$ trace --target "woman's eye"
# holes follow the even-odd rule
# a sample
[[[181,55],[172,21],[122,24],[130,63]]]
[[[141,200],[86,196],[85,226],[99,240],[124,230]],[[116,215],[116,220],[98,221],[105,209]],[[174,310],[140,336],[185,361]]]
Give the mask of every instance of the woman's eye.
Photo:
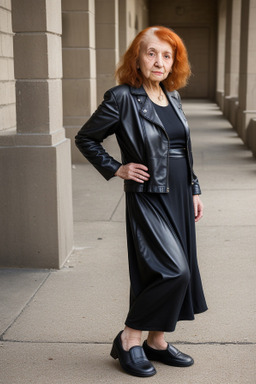
[[[153,52],[149,52],[149,56],[153,57],[154,55],[154,53]]]

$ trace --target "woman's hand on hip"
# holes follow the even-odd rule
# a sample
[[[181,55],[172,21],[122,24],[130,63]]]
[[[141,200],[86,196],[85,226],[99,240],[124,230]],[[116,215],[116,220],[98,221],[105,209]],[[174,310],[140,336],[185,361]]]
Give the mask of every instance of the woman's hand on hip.
[[[146,171],[148,171],[148,168],[142,164],[132,163],[131,163],[124,165],[120,166],[118,170],[116,171],[115,176],[117,176],[123,179],[128,180],[133,180],[140,183],[144,183],[144,181],[148,181],[150,176]]]
[[[202,202],[199,197],[199,195],[193,195],[194,215],[195,213],[195,222],[198,222],[203,216],[203,211],[204,207]]]

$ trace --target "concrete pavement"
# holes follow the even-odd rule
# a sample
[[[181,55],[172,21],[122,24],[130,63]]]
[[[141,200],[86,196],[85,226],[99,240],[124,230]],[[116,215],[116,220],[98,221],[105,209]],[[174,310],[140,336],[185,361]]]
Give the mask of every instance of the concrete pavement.
[[[124,197],[121,180],[116,179],[106,182],[89,164],[73,166],[73,187],[75,230],[75,250],[61,271],[35,270],[0,270],[0,384],[7,384],[56,384],[137,383],[144,380],[151,383],[200,384],[256,384],[256,378],[256,228],[256,162],[214,103],[203,101],[185,101],[184,106],[191,128],[195,167],[203,192],[202,199],[205,206],[205,216],[197,225],[198,258],[209,310],[191,322],[179,322],[175,332],[167,335],[167,340],[194,357],[195,363],[192,367],[184,369],[164,366],[156,362],[157,375],[148,379],[132,377],[122,372],[117,362],[109,357],[112,340],[123,325],[128,306],[129,290],[124,215]],[[106,143],[107,149],[115,156],[119,156],[115,140],[111,138]]]

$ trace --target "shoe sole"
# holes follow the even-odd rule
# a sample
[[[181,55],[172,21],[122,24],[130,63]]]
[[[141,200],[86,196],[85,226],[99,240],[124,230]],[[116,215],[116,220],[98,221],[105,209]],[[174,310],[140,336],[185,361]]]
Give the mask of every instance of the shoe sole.
[[[188,364],[176,363],[170,363],[170,364],[166,362],[164,362],[161,360],[148,358],[148,360],[162,363],[163,364],[170,366],[179,367],[189,367],[193,365],[194,363],[194,361],[192,361],[192,362]]]

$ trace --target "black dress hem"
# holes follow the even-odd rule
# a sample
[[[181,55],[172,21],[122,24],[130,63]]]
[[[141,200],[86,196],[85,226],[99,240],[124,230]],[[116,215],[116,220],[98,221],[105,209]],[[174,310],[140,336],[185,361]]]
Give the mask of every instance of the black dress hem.
[[[176,327],[176,326],[170,329],[164,328],[154,327],[150,326],[146,327],[135,326],[127,321],[125,323],[126,326],[135,330],[137,330],[147,332],[152,331],[161,332],[165,332],[170,333],[175,331]],[[195,320],[195,316],[191,317],[182,317],[178,319],[177,323],[181,321],[193,321]],[[194,312],[194,315],[198,315],[207,311],[208,309],[208,307],[205,308],[200,311],[198,311]]]

